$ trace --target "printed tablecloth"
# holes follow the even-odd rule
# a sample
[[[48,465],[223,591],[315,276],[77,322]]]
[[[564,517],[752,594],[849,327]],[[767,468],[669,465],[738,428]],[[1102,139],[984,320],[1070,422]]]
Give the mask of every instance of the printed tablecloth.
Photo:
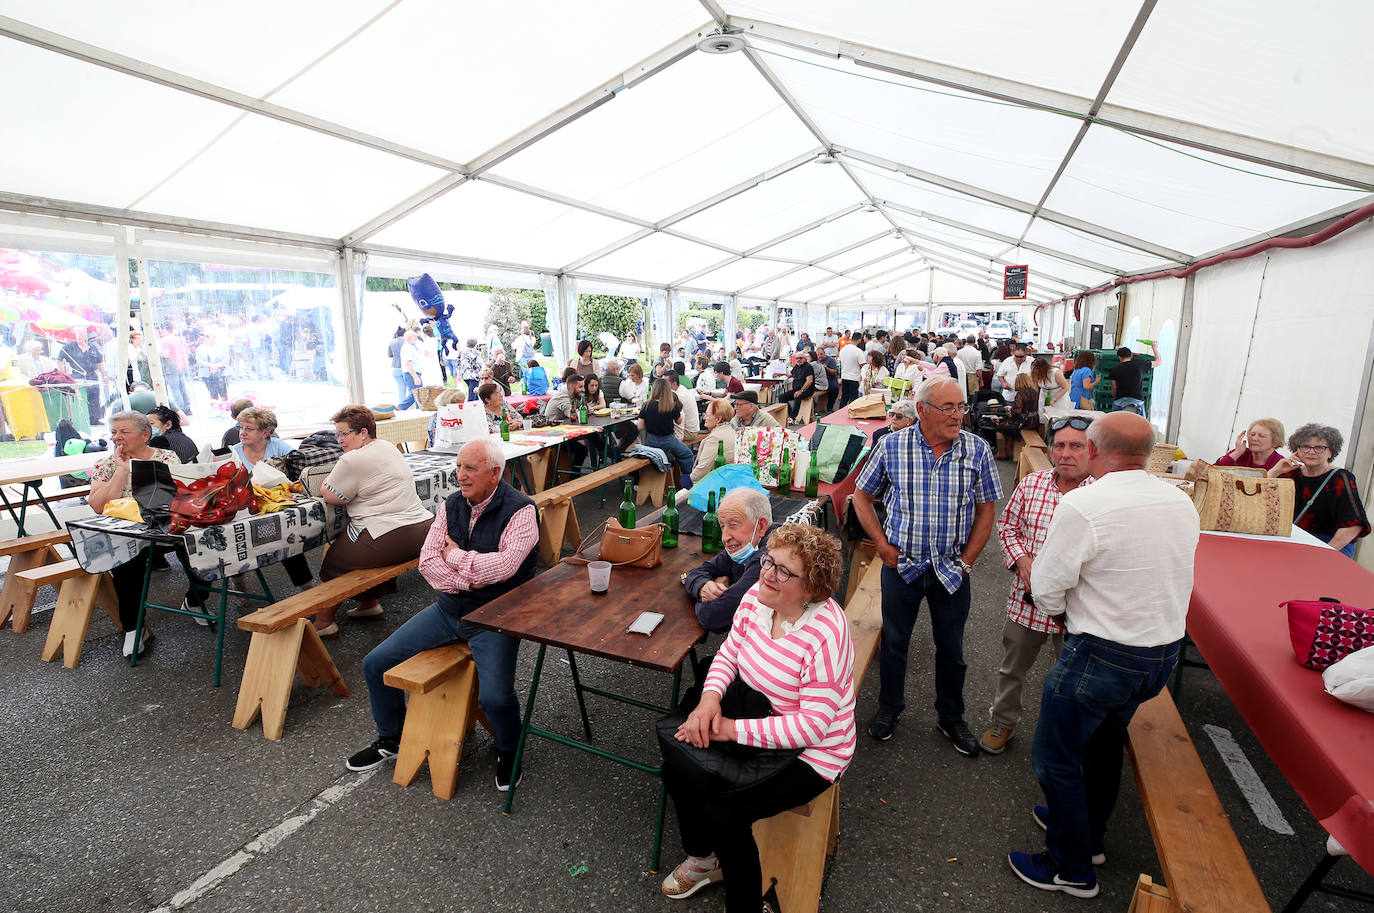
[[[253,515],[245,511],[228,523],[206,527],[193,527],[180,534],[161,533],[143,524],[106,516],[69,521],[67,525],[79,565],[89,573],[100,573],[128,562],[152,544],[184,545],[192,568],[207,580],[249,572],[316,548],[341,534],[347,518],[343,510],[315,498],[303,498],[294,505],[270,514]],[[414,475],[417,494],[427,509],[434,513],[449,493],[458,490],[453,456],[417,453],[404,456]]]

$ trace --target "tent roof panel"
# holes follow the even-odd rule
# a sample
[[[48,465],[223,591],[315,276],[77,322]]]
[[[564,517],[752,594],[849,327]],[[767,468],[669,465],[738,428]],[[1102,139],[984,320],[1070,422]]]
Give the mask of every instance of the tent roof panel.
[[[1107,241],[1037,218],[1026,234],[1025,240],[1030,243],[1037,244],[1065,253],[1113,265],[1125,271],[1136,272],[1166,265],[1172,266],[1148,254],[1127,250]],[[1052,265],[1044,268],[1057,271],[1063,266],[1084,269],[1059,258],[1053,258]],[[1031,256],[1030,251],[1007,256]],[[1070,278],[1067,267],[1061,275]],[[1099,275],[1097,271],[1089,270],[1090,275]]]
[[[1089,97],[1095,96],[1134,18],[1137,8],[1131,4],[1098,4],[1085,0],[1046,0],[1032,5],[1016,0],[984,0],[975,6],[904,3],[835,4],[826,0],[727,0],[723,5],[727,14],[769,21],[922,58]],[[1036,53],[1033,49],[1073,48],[1073,53]]]
[[[273,101],[439,155],[463,161],[470,160],[701,25],[706,18],[700,6],[687,0],[648,4],[625,0],[592,0],[576,3],[495,3],[453,3],[446,0],[407,0],[275,96]],[[472,40],[476,36],[517,36],[519,53],[505,40]],[[395,61],[395,66],[378,66],[378,61]]]
[[[1110,103],[1167,115],[1188,121],[1363,162],[1374,161],[1374,119],[1351,115],[1352,89],[1370,85],[1368,41],[1374,30],[1374,5],[1363,3],[1322,4],[1317,10],[1305,4],[1255,3],[1248,0],[1210,0],[1206,4],[1163,3],[1155,10],[1107,99]]]
[[[245,116],[203,153],[146,197],[140,208],[201,219],[337,237],[397,200],[438,179],[440,170],[256,115]]]
[[[777,279],[750,289],[748,293],[750,297],[769,299],[782,295],[813,282],[827,278],[834,274],[816,267],[808,266],[799,269]]]
[[[861,201],[861,193],[839,168],[811,163],[764,182],[719,204],[674,224],[673,228],[698,237],[708,237],[736,249],[747,250],[822,218],[844,207]]]
[[[860,211],[856,211],[828,222],[816,228],[761,251],[762,255],[810,261],[819,259],[839,249],[872,236],[884,230],[889,224],[879,214]]]
[[[0,39],[0,83],[15,88],[0,94],[0,119],[12,141],[0,145],[0,171],[5,189],[35,195],[117,207],[129,206],[233,122],[236,113],[220,105],[15,41]],[[141,143],[131,134],[130,111],[156,111],[161,121],[176,127],[159,133],[156,142]]]
[[[696,52],[498,165],[495,173],[644,219],[657,221],[815,147],[817,142],[741,54],[715,56]]]
[[[765,56],[766,61],[838,149],[851,148],[1021,199],[1038,199],[1061,161],[1080,125],[1075,119],[982,98],[858,66],[848,61],[832,61],[797,52],[795,57]]]
[[[1321,189],[1294,181],[1316,182],[1210,153],[1206,162],[1169,144],[1149,143],[1109,127],[1092,126],[1046,204],[1049,208],[1196,255],[1253,237],[1257,234],[1362,197],[1364,193],[1345,189]]]
[[[665,284],[720,261],[725,255],[719,250],[659,232],[655,233],[587,264],[578,271],[587,273],[636,279],[649,282]]]
[[[788,269],[786,264],[746,257],[691,280],[688,285],[695,287],[717,289],[732,291],[758,283],[778,275]]]
[[[635,225],[479,181],[469,181],[382,231],[369,241],[381,245],[448,253],[480,259],[558,267],[604,247],[636,231]]]
[[[908,244],[900,239],[890,234],[883,237],[840,254],[816,262],[825,268],[840,271],[845,271],[879,257],[908,248]]]
[[[1028,215],[954,191],[938,187],[887,171],[851,162],[850,166],[877,200],[888,200],[918,211],[930,213],[1000,234],[1017,236],[1027,223]]]

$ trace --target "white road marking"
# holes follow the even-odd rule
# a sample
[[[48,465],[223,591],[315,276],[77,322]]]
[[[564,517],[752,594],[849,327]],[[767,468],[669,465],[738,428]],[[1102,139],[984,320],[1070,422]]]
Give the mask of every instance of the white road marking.
[[[172,913],[196,902],[256,858],[271,851],[308,824],[321,813],[360,787],[377,773],[379,768],[358,775],[350,772],[315,796],[301,812],[301,805],[276,825],[258,834],[241,848],[213,867],[181,891],[177,892],[167,903],[155,909],[152,913]]]
[[[1203,728],[1218,751],[1260,824],[1277,833],[1292,836],[1294,831],[1229,730],[1206,723]]]

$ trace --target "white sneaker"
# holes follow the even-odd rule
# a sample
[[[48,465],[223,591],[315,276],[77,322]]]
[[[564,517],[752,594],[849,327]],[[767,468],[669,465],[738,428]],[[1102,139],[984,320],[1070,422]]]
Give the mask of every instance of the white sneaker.
[[[125,636],[122,652],[124,657],[128,657],[133,656],[136,632],[128,632]],[[138,652],[141,655],[146,649],[148,637],[144,637],[138,644],[139,648]]]
[[[205,612],[204,607],[195,607],[190,605],[188,600],[184,598],[181,607],[181,611],[192,612]],[[195,617],[194,620],[197,625],[204,627],[208,627],[210,623],[206,619],[199,617]]]

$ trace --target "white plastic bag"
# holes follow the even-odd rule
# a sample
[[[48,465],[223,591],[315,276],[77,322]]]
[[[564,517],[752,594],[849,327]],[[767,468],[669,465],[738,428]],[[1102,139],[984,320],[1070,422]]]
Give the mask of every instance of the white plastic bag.
[[[254,485],[263,488],[271,488],[281,484],[288,484],[290,480],[283,471],[271,466],[265,459],[255,463],[251,475],[251,480]]]
[[[470,441],[490,436],[485,407],[479,399],[464,402],[447,404],[439,408],[436,423],[432,450],[447,453],[456,453],[462,446]]]
[[[1326,691],[1341,701],[1369,712],[1374,712],[1374,647],[1366,647],[1351,654],[1329,666],[1322,673]]]

